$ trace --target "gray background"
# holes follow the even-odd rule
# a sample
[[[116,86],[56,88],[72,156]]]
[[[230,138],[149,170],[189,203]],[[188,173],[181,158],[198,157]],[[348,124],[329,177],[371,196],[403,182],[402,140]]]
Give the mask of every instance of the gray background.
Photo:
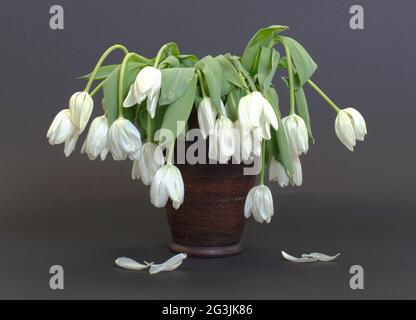
[[[210,1],[192,0],[158,1],[15,1],[2,1],[0,13],[0,83],[1,112],[0,141],[2,158],[0,162],[0,298],[7,298],[268,298],[416,298],[414,210],[415,151],[414,134],[416,110],[414,95],[416,4],[412,1],[335,1],[331,0],[299,1]],[[199,56],[229,52],[241,54],[248,40],[257,29],[271,24],[286,24],[291,27],[287,34],[299,40],[317,61],[319,68],[313,78],[340,106],[356,106],[367,119],[369,135],[351,154],[337,139],[333,129],[335,113],[312,90],[307,91],[316,143],[303,159],[304,186],[294,189],[279,189],[273,186],[276,213],[270,225],[247,224],[243,241],[246,251],[238,256],[222,259],[188,259],[178,271],[151,277],[145,272],[130,272],[115,268],[112,263],[116,257],[122,256],[159,261],[171,256],[166,247],[170,237],[164,211],[151,206],[147,187],[130,180],[130,162],[92,162],[80,154],[80,143],[70,159],[65,159],[62,146],[50,147],[44,135],[54,115],[67,104],[70,95],[85,85],[75,78],[88,72],[105,49],[115,43],[125,44],[128,48],[146,56],[152,56],[163,43],[175,40],[183,53],[194,53]],[[295,254],[313,251],[343,254],[336,263],[300,265],[284,262],[279,255],[280,249]],[[349,27],[349,7],[357,2],[365,7],[365,31],[352,31]],[[54,4],[62,4],[65,11],[65,30],[56,32],[49,28],[49,7]],[[49,266],[59,264],[65,268],[65,290],[57,292],[49,289]],[[356,263],[365,268],[365,289],[360,291],[349,290],[349,267]],[[287,95],[281,93],[281,106],[287,105]],[[115,55],[110,61],[119,61],[121,55]]]

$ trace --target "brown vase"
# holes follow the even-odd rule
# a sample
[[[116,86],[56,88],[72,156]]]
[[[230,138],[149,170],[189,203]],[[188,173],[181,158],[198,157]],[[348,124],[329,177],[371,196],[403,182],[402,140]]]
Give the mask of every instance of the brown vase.
[[[185,187],[185,200],[178,210],[173,209],[171,202],[165,207],[173,241],[169,246],[173,251],[186,253],[192,256],[209,257],[221,257],[236,254],[242,251],[240,241],[245,224],[244,209],[246,195],[254,184],[256,176],[248,175],[243,175],[243,165],[235,164],[201,164],[193,165],[177,165],[182,174]]]

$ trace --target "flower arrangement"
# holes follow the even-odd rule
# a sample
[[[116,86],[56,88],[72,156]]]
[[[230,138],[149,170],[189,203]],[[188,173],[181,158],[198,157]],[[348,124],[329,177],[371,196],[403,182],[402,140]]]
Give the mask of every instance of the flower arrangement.
[[[274,213],[272,194],[264,182],[267,166],[269,170],[269,180],[275,181],[282,187],[302,184],[301,155],[308,152],[310,142],[314,141],[305,93],[303,89],[305,84],[311,87],[336,111],[335,130],[338,139],[352,152],[357,140],[362,141],[367,133],[365,120],[356,109],[350,108],[341,109],[310,79],[318,66],[301,44],[294,39],[281,34],[288,27],[275,25],[258,30],[248,43],[241,57],[229,53],[214,57],[209,55],[200,59],[193,55],[182,55],[174,42],[162,45],[155,58],[147,58],[129,50],[121,45],[115,45],[106,50],[91,73],[82,77],[87,83],[84,91],[74,93],[69,100],[69,108],[58,112],[46,135],[52,145],[64,143],[64,152],[67,157],[74,151],[78,139],[87,127],[94,104],[93,98],[98,92],[103,91],[103,114],[92,121],[81,150],[91,161],[99,157],[103,162],[110,151],[114,160],[132,160],[131,177],[149,185],[151,202],[157,207],[164,207],[169,199],[176,210],[184,201],[184,185],[181,173],[173,160],[174,147],[178,136],[187,132],[187,123],[192,112],[196,112],[202,140],[209,141],[208,157],[222,164],[230,162],[239,163],[260,159],[259,185],[252,188],[246,198],[244,214],[247,219],[252,215],[257,222],[269,222]],[[276,88],[272,82],[278,71],[283,71],[282,79],[289,90],[289,115],[282,117]],[[125,54],[122,63],[115,65],[103,65],[107,56],[115,50],[120,50]],[[284,54],[279,53],[275,46],[281,47]]]

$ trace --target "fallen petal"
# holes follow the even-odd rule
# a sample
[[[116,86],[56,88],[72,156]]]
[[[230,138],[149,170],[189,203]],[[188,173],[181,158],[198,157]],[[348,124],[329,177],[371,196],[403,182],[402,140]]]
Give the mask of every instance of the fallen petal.
[[[319,253],[311,253],[309,254],[303,254],[302,257],[312,257],[317,258],[318,261],[329,262],[334,260],[341,254],[339,253],[335,254],[337,255],[331,256],[325,254]]]
[[[115,260],[115,264],[120,267],[125,269],[134,270],[143,270],[148,268],[153,264],[151,263],[144,262],[147,264],[141,264],[134,260],[130,258],[124,257],[120,257]]]
[[[161,264],[155,264],[151,265],[149,270],[150,274],[155,274],[164,271],[172,271],[179,267],[182,263],[185,258],[187,258],[187,254],[181,253],[174,256],[163,263]]]
[[[283,251],[281,251],[282,256],[287,260],[293,262],[301,263],[308,262],[313,262],[319,260],[315,257],[309,256],[302,256],[302,258],[297,258],[290,255]]]

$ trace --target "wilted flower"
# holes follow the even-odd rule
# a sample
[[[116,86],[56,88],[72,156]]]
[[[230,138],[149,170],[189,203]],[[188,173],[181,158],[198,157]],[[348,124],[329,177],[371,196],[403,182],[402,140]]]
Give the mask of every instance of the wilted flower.
[[[354,108],[347,108],[340,111],[337,116],[335,122],[335,128],[336,134],[340,141],[352,152],[356,144],[356,140],[363,141],[366,134],[367,134],[367,130],[365,121],[361,114]]]
[[[246,161],[250,159],[252,155],[253,145],[253,140],[252,133],[248,129],[241,126],[239,120],[234,121],[234,135],[235,151],[233,157],[240,164],[241,160]]]
[[[272,158],[270,163],[269,170],[269,181],[276,181],[281,188],[289,185],[289,179],[283,166],[280,162]],[[295,186],[301,186],[303,178],[302,175],[302,169],[300,160],[298,155],[291,154],[290,156],[292,163],[293,168],[293,172],[292,181]]]
[[[309,147],[309,137],[305,122],[301,117],[295,114],[292,114],[283,118],[282,121],[285,127],[286,132],[288,139],[289,146],[292,152],[296,154],[296,155],[300,155],[307,152]]]
[[[250,130],[254,129],[259,128],[260,132],[259,132],[263,139],[270,139],[270,124],[276,131],[278,128],[278,123],[276,115],[273,108],[269,102],[263,96],[260,92],[255,91],[241,98],[238,105],[238,117],[240,122],[242,126]]]
[[[136,160],[140,159],[141,153],[141,149],[142,145],[140,132],[137,129],[129,120],[120,117],[114,121],[109,130],[108,141],[109,150],[111,151],[114,160],[124,160],[128,157],[132,160]]]
[[[171,199],[173,207],[177,210],[184,201],[184,185],[182,177],[180,172],[178,168],[174,165],[168,163],[157,170],[152,182],[150,190],[151,201],[153,205],[160,208],[165,206],[169,198]]]
[[[201,101],[198,108],[198,119],[199,127],[200,127],[203,138],[206,139],[209,134],[214,130],[215,126],[215,121],[217,116],[217,112],[212,104],[212,100],[208,97],[204,97]]]
[[[264,220],[267,223],[269,223],[274,213],[273,200],[272,195],[268,187],[264,185],[259,185],[252,188],[249,192],[246,199],[245,203],[244,214],[247,219],[253,214],[254,219],[258,222],[262,223]]]
[[[79,130],[73,123],[71,119],[71,114],[69,109],[64,109],[57,114],[52,122],[50,127],[47,133],[47,137],[51,145],[65,143],[64,151],[66,158],[72,153],[74,149],[79,136]]]
[[[90,126],[87,137],[85,140],[80,153],[87,153],[90,160],[94,160],[100,155],[101,160],[104,161],[107,155],[108,151],[108,134],[109,128],[107,116],[103,115],[98,117],[93,120]]]
[[[132,84],[130,88],[127,96],[123,103],[123,107],[130,107],[139,104],[147,98],[147,109],[151,117],[154,118],[159,97],[161,86],[161,71],[154,67],[150,66],[146,66],[139,72],[134,83]]]
[[[92,111],[94,103],[92,98],[88,92],[75,92],[71,97],[69,103],[69,107],[70,111],[71,119],[74,125],[79,128],[79,133],[82,133],[86,126],[90,118]]]
[[[156,172],[164,163],[164,158],[163,153],[160,147],[153,143],[148,142],[143,145],[142,150],[142,154],[139,160],[135,160],[133,164],[132,173],[132,179],[141,179],[145,185],[150,185]]]
[[[209,158],[211,159],[218,160],[219,163],[227,163],[233,155],[235,150],[234,132],[233,122],[224,116],[220,116],[220,118],[216,120],[214,132],[210,137],[209,150]]]

